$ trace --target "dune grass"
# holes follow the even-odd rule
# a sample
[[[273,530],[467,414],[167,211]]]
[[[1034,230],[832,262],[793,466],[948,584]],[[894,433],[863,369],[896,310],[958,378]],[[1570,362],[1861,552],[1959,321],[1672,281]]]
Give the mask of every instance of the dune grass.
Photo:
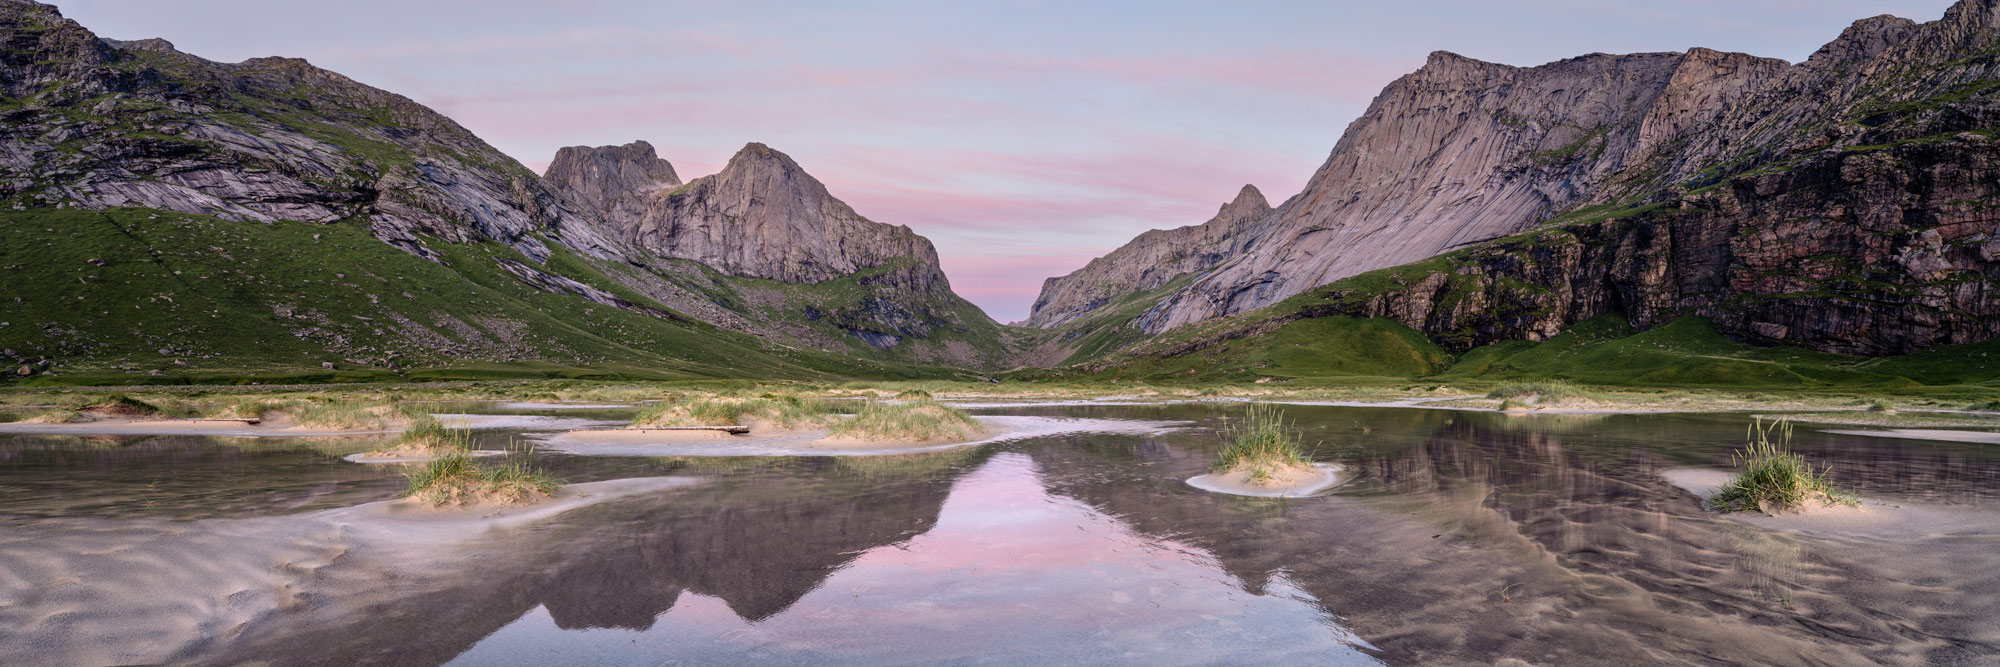
[[[421,415],[412,419],[408,427],[392,442],[368,453],[369,458],[413,458],[428,457],[443,452],[469,452],[471,448],[471,431],[466,428],[453,428],[428,415]]]
[[[404,421],[428,415],[414,406],[401,406],[382,399],[356,399],[350,400],[318,398],[276,406],[285,411],[296,411],[298,426],[339,430],[387,430]]]
[[[1245,472],[1253,482],[1260,484],[1273,483],[1310,467],[1311,459],[1295,430],[1285,419],[1281,411],[1269,404],[1257,404],[1248,407],[1243,417],[1225,428],[1224,433],[1231,441],[1217,456],[1210,469],[1219,473]]]
[[[964,410],[933,402],[891,403],[872,402],[864,406],[854,417],[837,422],[831,428],[831,437],[854,440],[923,442],[968,440],[983,432],[983,426]]]
[[[1732,462],[1741,469],[1729,482],[1707,500],[1708,508],[1720,512],[1761,510],[1772,513],[1801,508],[1807,503],[1859,505],[1858,499],[1851,494],[1835,489],[1826,482],[1827,468],[1815,468],[1800,455],[1788,450],[1793,426],[1786,419],[1769,422],[1757,418],[1748,428],[1749,444],[1732,454]]]
[[[99,415],[123,417],[137,417],[158,415],[163,411],[151,403],[131,398],[122,394],[113,394],[104,397],[83,407],[81,411]]]
[[[436,506],[478,504],[514,504],[534,501],[553,495],[564,483],[522,462],[489,467],[478,466],[468,451],[459,450],[449,452],[405,473],[409,483],[406,497]]]
[[[751,425],[752,421],[786,429],[818,428],[827,425],[833,410],[823,402],[791,395],[784,395],[771,398],[758,397],[752,398],[718,396],[695,399],[685,403],[664,403],[656,405],[636,416],[630,428],[649,428],[683,426]]]
[[[1554,405],[1565,401],[1587,398],[1586,393],[1568,380],[1545,380],[1528,382],[1519,381],[1502,383],[1488,393],[1487,398],[1515,400],[1524,403],[1532,403],[1538,405]]]
[[[74,423],[86,420],[86,415],[72,408],[53,408],[32,415],[22,419],[20,423],[35,424],[61,424]]]

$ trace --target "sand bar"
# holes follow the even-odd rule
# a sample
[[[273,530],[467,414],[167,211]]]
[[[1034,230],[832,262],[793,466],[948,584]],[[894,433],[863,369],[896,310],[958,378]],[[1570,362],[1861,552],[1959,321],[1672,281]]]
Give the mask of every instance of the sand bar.
[[[1265,485],[1251,480],[1247,472],[1217,473],[1203,474],[1187,479],[1186,483],[1196,488],[1212,492],[1244,496],[1277,498],[1304,497],[1323,494],[1340,485],[1343,481],[1339,474],[1341,469],[1338,465],[1321,463],[1312,465],[1313,472],[1284,483]]]
[[[764,434],[755,431],[746,435],[732,435],[711,431],[644,431],[636,429],[578,430],[542,438],[546,450],[582,455],[611,456],[867,456],[921,453],[1037,437],[1074,433],[1150,434],[1186,426],[1183,422],[1019,416],[975,416],[986,428],[986,434],[970,440],[939,443],[875,442],[829,439],[825,430],[779,432]]]

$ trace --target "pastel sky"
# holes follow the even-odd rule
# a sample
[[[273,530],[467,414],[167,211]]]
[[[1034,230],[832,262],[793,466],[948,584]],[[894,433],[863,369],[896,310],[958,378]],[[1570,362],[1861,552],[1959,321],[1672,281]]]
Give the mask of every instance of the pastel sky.
[[[1927,22],[1941,16],[1951,0],[1529,0],[1141,2],[718,2],[543,0],[345,0],[334,2],[251,0],[71,0],[57,3],[66,14],[108,38],[164,37],[190,53],[226,63],[269,54],[298,57],[435,107],[538,172],[560,146],[649,140],[685,179],[714,172],[744,143],[758,140],[790,155],[858,211],[876,221],[909,225],[935,242],[955,289],[1003,322],[1024,319],[1044,277],[1067,273],[1147,229],[1201,223],[1247,182],[1276,202],[1295,194],[1378,90],[1440,49],[1491,61],[1527,66],[1591,52],[1678,51],[1695,45],[1800,61],[1854,20],[1886,12]]]

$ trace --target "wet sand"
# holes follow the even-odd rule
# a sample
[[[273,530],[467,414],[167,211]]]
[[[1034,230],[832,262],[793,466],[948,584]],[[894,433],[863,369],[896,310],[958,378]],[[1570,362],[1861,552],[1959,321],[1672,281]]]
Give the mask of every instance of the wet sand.
[[[633,408],[637,404],[617,403],[563,403],[523,401],[525,402],[507,402],[499,405],[499,409],[514,410],[588,410]]]
[[[736,435],[710,431],[669,431],[634,429],[583,430],[551,435],[541,440],[549,450],[585,456],[874,456],[934,452],[977,445],[1067,433],[1157,433],[1180,427],[1181,423],[1141,420],[1014,416],[975,416],[986,428],[986,435],[964,441],[940,443],[907,443],[868,441],[830,441],[825,430]]]
[[[1340,467],[1332,464],[1313,464],[1311,472],[1283,482],[1271,484],[1260,484],[1250,478],[1248,472],[1210,473],[1188,478],[1185,483],[1202,490],[1241,496],[1280,498],[1313,496],[1330,491],[1341,483],[1339,475]]]
[[[0,433],[13,433],[59,435],[189,435],[263,437],[322,436],[394,433],[400,431],[401,427],[382,429],[335,429],[303,427],[288,419],[273,419],[254,425],[236,421],[213,421],[166,419],[104,419],[95,421],[59,424],[0,423]]]
[[[371,451],[346,455],[341,458],[352,463],[371,464],[387,464],[424,463],[444,456],[447,452],[441,452],[425,455],[370,456],[375,453]],[[467,455],[477,457],[504,456],[508,452],[497,450],[470,450]]]
[[[1970,533],[1990,535],[2000,534],[2000,515],[1968,508],[1922,503],[1861,498],[1859,506],[1835,505],[1809,508],[1803,511],[1788,511],[1773,515],[1755,511],[1731,512],[1720,516],[1766,528],[1824,535],[1901,542],[1912,542]],[[1694,494],[1704,501],[1732,477],[1732,471],[1701,468],[1675,468],[1661,471],[1661,476],[1671,483]]]
[[[2000,444],[2000,432],[1910,428],[1906,429],[1864,430],[1855,429],[1843,430],[1825,430],[1826,433],[1878,437],[1989,444]]]
[[[572,485],[537,504],[494,507],[436,508],[406,500],[386,501],[297,515],[179,522],[155,519],[105,519],[46,521],[14,526],[0,534],[0,664],[145,664],[185,662],[254,623],[319,606],[331,598],[360,609],[368,600],[390,601],[407,593],[395,581],[412,573],[462,569],[460,545],[497,531],[513,530],[584,506],[696,483],[695,478],[640,478]]]

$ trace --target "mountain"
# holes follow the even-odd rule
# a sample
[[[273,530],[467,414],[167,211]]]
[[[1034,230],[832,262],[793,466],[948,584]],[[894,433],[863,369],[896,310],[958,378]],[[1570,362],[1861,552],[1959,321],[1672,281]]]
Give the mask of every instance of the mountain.
[[[791,338],[744,324],[707,294],[685,290],[682,272],[652,270],[656,254],[624,240],[627,196],[680,185],[665,161],[587,154],[563,155],[546,181],[442,115],[407,99],[290,58],[217,63],[179,52],[164,40],[102,40],[49,5],[21,0],[0,0],[0,276],[0,300],[11,304],[0,318],[0,360],[10,376],[57,383],[214,381],[246,378],[320,380],[520,376],[769,377],[937,376],[954,371],[906,364],[916,355],[893,349],[866,359],[802,348]],[[850,306],[886,292],[849,273]],[[622,151],[651,155],[641,143]]]
[[[1273,211],[1260,191],[1251,185],[1245,185],[1234,200],[1223,205],[1213,219],[1199,225],[1146,232],[1108,255],[1094,259],[1077,272],[1047,279],[1024,326],[1053,328],[1070,323],[1128,293],[1153,290],[1180,276],[1203,272],[1241,252],[1234,242],[1242,239],[1247,228]]]
[[[559,149],[543,176],[548,184],[569,196],[570,200],[611,227],[620,228],[632,225],[643,215],[650,193],[679,187],[683,183],[669,162],[658,157],[654,147],[643,140],[621,146],[587,147],[578,146]]]
[[[931,242],[905,226],[877,223],[858,214],[788,156],[757,142],[739,150],[720,172],[680,184],[660,174],[672,174],[648,143],[636,142],[622,147],[562,148],[544,176],[571,199],[604,209],[606,230],[633,253],[633,260],[675,292],[657,297],[677,310],[701,309],[723,326],[842,353],[874,358],[981,368],[1008,366],[1010,334],[973,305],[953,293]]]
[[[1340,316],[1393,318],[1456,354],[1508,339],[1544,340],[1581,321],[1610,313],[1643,330],[1686,317],[1707,318],[1725,338],[1847,354],[1896,354],[1990,339],[2000,328],[1995,207],[2000,207],[2000,96],[2000,11],[1994,0],[1963,0],[1931,24],[1884,16],[1857,22],[1802,64],[1694,48],[1686,53],[1590,55],[1529,68],[1486,63],[1439,51],[1419,70],[1390,84],[1345,134],[1304,190],[1267,215],[1190,252],[1227,255],[1207,270],[1161,261],[1146,237],[1101,259],[1105,276],[1181,272],[1186,285],[1154,299],[1144,313],[1116,324],[1152,334],[1204,322],[1138,354],[1172,356],[1271,331],[1301,319]],[[1044,299],[1031,323],[1057,323],[1078,299]]]

